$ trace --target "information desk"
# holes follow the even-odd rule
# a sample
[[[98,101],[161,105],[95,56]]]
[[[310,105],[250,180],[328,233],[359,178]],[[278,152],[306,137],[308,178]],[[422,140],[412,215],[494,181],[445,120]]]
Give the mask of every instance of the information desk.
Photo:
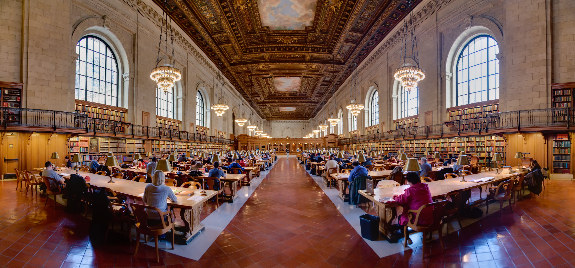
[[[183,234],[175,234],[180,236],[178,240],[183,243],[187,243],[205,228],[200,221],[200,215],[205,202],[215,196],[218,192],[211,190],[206,190],[206,195],[202,196],[200,193],[201,190],[191,190],[187,188],[179,187],[171,187],[178,198],[178,203],[173,203],[168,200],[168,206],[175,208],[180,208],[180,216],[185,225],[177,230],[183,230]],[[133,181],[121,179],[113,179],[114,183],[108,183],[110,177],[91,173],[79,172],[79,175],[84,177],[88,176],[90,180],[86,182],[93,186],[107,188],[113,191],[136,198],[142,199],[147,183]],[[65,169],[57,172],[65,178],[76,172],[70,169]]]
[[[461,182],[461,177],[450,179],[428,182],[429,189],[433,198],[443,198],[448,194],[452,192],[466,190],[480,187],[509,179],[520,174],[516,173],[508,174],[496,174],[496,172],[484,172],[477,174],[469,175],[465,176],[465,182]],[[393,231],[391,223],[396,216],[395,205],[387,202],[391,201],[394,195],[401,195],[410,186],[406,185],[396,187],[384,188],[378,190],[379,195],[368,193],[363,190],[358,191],[360,194],[376,204],[379,218],[380,218],[379,229],[380,231],[385,237],[390,238],[390,236]]]

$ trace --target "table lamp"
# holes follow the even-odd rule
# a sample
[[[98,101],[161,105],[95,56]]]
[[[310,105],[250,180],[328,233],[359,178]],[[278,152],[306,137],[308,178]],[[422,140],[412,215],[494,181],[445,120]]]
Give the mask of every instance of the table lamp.
[[[72,154],[71,162],[75,163],[74,167],[76,171],[76,174],[78,174],[79,164],[77,163],[81,162],[80,159],[80,158],[79,154],[74,154],[73,156]]]
[[[343,157],[343,152],[341,151],[340,150],[337,156],[338,158],[343,159],[344,155]]]
[[[51,155],[51,159],[59,159],[60,158],[58,152],[53,152]]]
[[[215,162],[219,162],[220,160],[219,156],[218,154],[214,154],[212,158],[212,161],[211,161],[213,165]]]
[[[108,151],[107,156],[113,156],[113,152],[109,152]]]
[[[160,159],[158,162],[156,169],[157,170],[165,172],[170,172],[171,170],[171,166],[168,162],[168,160],[164,159]]]
[[[399,156],[399,160],[404,161],[408,160],[407,156],[406,154],[402,152]]]
[[[113,156],[108,156],[105,163],[105,166],[112,167],[118,166],[117,159]],[[109,183],[114,183],[113,178],[111,172],[110,173],[110,181],[107,182]]]
[[[409,158],[404,166],[404,171],[409,172],[419,172],[421,168],[416,158]]]
[[[503,158],[501,153],[495,153],[493,156],[493,160],[496,164],[496,173],[499,174],[499,163],[503,161]]]
[[[362,163],[366,162],[365,156],[364,156],[363,152],[360,151],[359,153],[358,160],[361,164]]]
[[[170,154],[168,158],[168,161],[171,162],[176,162],[177,158],[176,160],[175,152],[174,154]]]
[[[138,153],[134,154],[134,155],[133,159],[136,160],[137,160],[141,159],[141,155]]]
[[[457,161],[457,165],[465,166],[470,164],[469,159],[467,156],[468,155],[460,154]],[[465,173],[462,173],[462,182],[465,182]]]

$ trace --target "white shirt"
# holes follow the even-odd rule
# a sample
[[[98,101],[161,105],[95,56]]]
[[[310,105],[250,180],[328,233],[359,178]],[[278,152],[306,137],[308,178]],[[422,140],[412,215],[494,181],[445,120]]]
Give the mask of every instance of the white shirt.
[[[331,168],[339,168],[339,166],[337,162],[338,161],[332,160],[328,160],[325,165],[327,171],[328,170]]]

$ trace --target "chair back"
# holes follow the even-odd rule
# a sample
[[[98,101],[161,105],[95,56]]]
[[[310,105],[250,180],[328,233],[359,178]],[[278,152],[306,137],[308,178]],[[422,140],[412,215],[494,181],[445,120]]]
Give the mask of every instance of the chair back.
[[[99,171],[95,173],[98,175],[104,175],[105,177],[106,173],[105,171]]]
[[[396,166],[392,171],[390,174],[390,178],[395,181],[401,185],[405,184],[404,183],[404,181],[403,170],[401,166]]]
[[[339,169],[335,168],[328,168],[326,174],[327,172],[327,176],[329,176],[331,174],[337,173],[337,170]]]
[[[114,178],[122,179],[124,178],[124,174],[122,172],[119,172],[115,173],[111,176]]]
[[[53,178],[42,176],[43,181],[46,187],[46,192],[51,195],[58,194],[62,193],[61,192],[61,189],[62,188],[58,187],[58,182],[53,179]],[[55,187],[50,186],[53,184]]]
[[[460,175],[464,176],[462,175],[468,176],[473,174],[471,171],[467,170],[462,170],[461,172],[460,170]]]
[[[506,200],[510,199],[514,184],[514,180],[507,180],[502,182],[497,186],[497,187],[493,195],[495,200]]]
[[[177,186],[177,183],[175,179],[171,179],[172,178],[168,179],[165,179],[165,185],[170,186],[175,186],[173,187]]]
[[[447,200],[442,200],[440,201],[434,202],[427,204],[423,205],[416,211],[409,211],[416,214],[409,213],[409,218],[408,225],[417,230],[417,227],[421,227],[435,229],[440,228],[446,215],[445,206],[448,202]],[[423,213],[431,213],[433,221],[430,225],[425,224],[421,224],[421,219]]]
[[[185,182],[180,186],[186,188],[190,188],[190,189],[192,188],[197,189],[199,189],[197,190],[202,189],[201,184],[199,182],[191,181],[187,181],[189,182]]]
[[[352,173],[350,172],[354,169],[342,169],[342,173]]]
[[[457,174],[453,173],[445,173],[444,176],[445,179],[450,179],[457,178],[458,176]]]
[[[157,208],[152,206],[145,205],[141,204],[134,203],[130,204],[136,220],[136,227],[139,232],[146,234],[152,234],[160,230],[166,229],[171,227],[172,223],[171,217],[164,217],[165,215],[169,215],[169,212],[163,212]],[[150,225],[148,221],[148,211],[153,211],[158,214],[161,221],[161,225]]]
[[[132,178],[133,181],[142,182],[146,182],[147,179],[146,175],[140,175],[136,176],[133,180]]]
[[[230,174],[242,174],[242,170],[239,168],[231,168],[229,171]]]
[[[514,184],[513,185],[513,189],[516,190],[520,190],[522,189],[525,177],[523,174],[519,174],[521,175],[517,175],[513,180]]]
[[[374,170],[374,166],[372,165],[367,165],[364,167],[370,171],[373,171]]]

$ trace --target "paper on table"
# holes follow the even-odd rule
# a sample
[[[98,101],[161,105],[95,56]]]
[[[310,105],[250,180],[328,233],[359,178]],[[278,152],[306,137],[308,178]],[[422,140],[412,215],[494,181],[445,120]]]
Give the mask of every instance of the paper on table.
[[[493,177],[483,177],[485,178],[474,179],[470,181],[478,183],[484,182],[487,182],[492,180],[495,178]]]
[[[144,193],[140,193],[142,194],[138,194],[139,197],[143,197]]]
[[[66,177],[70,176],[72,174],[64,173],[60,173],[61,176]]]
[[[188,200],[195,201],[199,202],[202,201],[203,197],[201,196],[193,196],[187,199]]]

